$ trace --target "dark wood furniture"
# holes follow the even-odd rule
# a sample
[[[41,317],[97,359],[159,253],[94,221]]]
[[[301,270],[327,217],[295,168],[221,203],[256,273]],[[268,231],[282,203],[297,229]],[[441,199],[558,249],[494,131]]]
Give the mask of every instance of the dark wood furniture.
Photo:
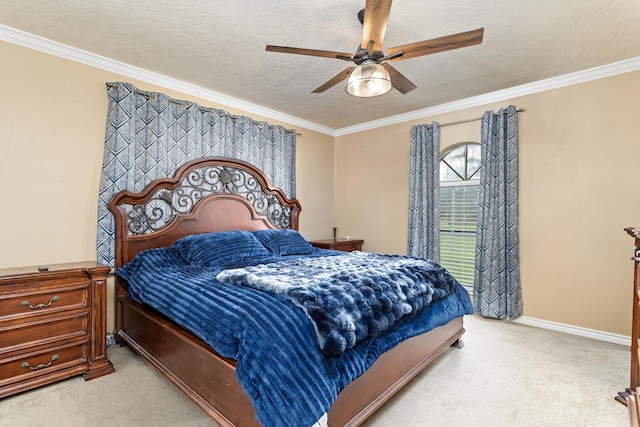
[[[337,239],[318,240],[310,241],[310,244],[316,247],[324,249],[329,249],[350,252],[356,250],[361,251],[362,249],[363,240],[353,239],[335,238]]]
[[[626,406],[632,398],[637,399],[635,392],[640,388],[640,356],[639,352],[640,348],[640,255],[640,229],[632,227],[628,227],[623,230],[634,239],[634,253],[631,259],[634,261],[632,319],[631,352],[630,375],[630,385],[625,391],[619,392],[615,398]]]
[[[106,278],[111,268],[90,262],[51,265],[47,267],[29,267],[0,269],[0,398],[82,373],[85,381],[115,372],[106,355]]]
[[[190,234],[238,229],[251,230],[279,227],[297,229],[301,207],[297,200],[287,199],[281,190],[271,187],[258,169],[248,163],[224,158],[205,158],[185,164],[173,177],[157,180],[137,195],[124,191],[115,196],[109,206],[115,217],[116,233],[116,267],[121,266],[145,249],[170,245],[179,238]],[[257,426],[254,411],[249,399],[242,390],[235,373],[235,361],[221,356],[201,340],[158,313],[129,299],[120,282],[116,279],[116,323],[118,340],[130,346],[149,361],[222,426]],[[363,375],[343,389],[328,413],[328,424],[333,427],[358,425],[446,349],[451,345],[461,345],[460,338],[464,332],[462,318],[458,317],[445,325],[405,341],[382,355]],[[193,207],[182,213],[168,213],[169,208],[179,212],[183,204]]]
[[[627,389],[624,393],[625,404],[626,404],[628,408],[629,422],[629,427],[640,427],[640,396],[639,398],[640,389]]]

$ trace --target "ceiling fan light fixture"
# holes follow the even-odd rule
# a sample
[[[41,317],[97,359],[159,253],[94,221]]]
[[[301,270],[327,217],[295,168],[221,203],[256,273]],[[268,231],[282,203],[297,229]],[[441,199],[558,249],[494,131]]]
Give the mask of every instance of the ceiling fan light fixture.
[[[365,60],[363,63],[354,68],[350,75],[345,89],[348,94],[357,97],[373,97],[385,94],[392,89],[392,83],[388,72],[382,65],[372,60]]]

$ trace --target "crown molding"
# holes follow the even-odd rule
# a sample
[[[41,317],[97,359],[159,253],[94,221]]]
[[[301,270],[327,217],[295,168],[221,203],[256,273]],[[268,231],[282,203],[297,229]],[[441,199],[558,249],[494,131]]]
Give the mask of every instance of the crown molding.
[[[456,111],[467,108],[480,106],[513,98],[568,86],[621,74],[640,70],[640,56],[630,59],[573,73],[534,82],[452,102],[368,122],[335,130],[335,136],[340,136],[409,121],[422,119],[439,114]]]
[[[167,88],[192,96],[197,97],[229,107],[277,120],[289,124],[332,136],[335,136],[334,129],[306,120],[235,98],[153,72],[79,49],[9,27],[0,25],[0,40],[32,49],[73,61]]]
[[[518,86],[431,107],[346,127],[335,129],[219,93],[147,70],[117,61],[9,27],[0,25],[0,40],[29,48],[63,58],[177,91],[227,106],[335,137],[414,120],[419,120],[432,116],[509,99],[625,73],[640,70],[640,57],[630,59],[594,68]]]

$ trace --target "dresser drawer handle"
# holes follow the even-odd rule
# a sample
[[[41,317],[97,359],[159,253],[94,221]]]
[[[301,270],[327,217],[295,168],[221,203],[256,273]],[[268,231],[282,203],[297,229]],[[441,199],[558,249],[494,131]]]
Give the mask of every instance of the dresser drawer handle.
[[[58,359],[59,355],[54,355],[48,363],[44,364],[40,364],[34,367],[28,362],[26,362],[22,363],[21,367],[24,368],[28,368],[32,370],[32,371],[37,370],[51,366],[51,365],[54,361]]]
[[[38,309],[47,307],[51,306],[51,304],[59,299],[58,296],[53,296],[48,303],[44,304],[45,303],[41,303],[36,305],[35,306],[30,304],[29,301],[23,301],[20,305],[24,307],[28,306],[31,309]]]

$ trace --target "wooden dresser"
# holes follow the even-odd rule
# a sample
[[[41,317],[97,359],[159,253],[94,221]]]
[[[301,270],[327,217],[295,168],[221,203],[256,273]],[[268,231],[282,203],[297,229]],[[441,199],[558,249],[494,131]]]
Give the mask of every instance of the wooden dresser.
[[[46,268],[30,267],[0,269],[0,398],[73,376],[82,374],[86,381],[114,372],[114,368],[106,356],[106,280],[110,267],[91,262],[50,265]]]
[[[630,357],[630,382],[629,387],[617,394],[615,398],[620,402],[630,407],[630,421],[633,421],[633,409],[633,405],[637,405],[636,398],[640,392],[640,228],[632,227],[628,227],[623,230],[634,239],[633,255],[631,259],[633,263],[632,302],[631,348]],[[636,425],[640,424],[640,410],[635,415],[637,424],[630,423]]]
[[[328,249],[344,251],[350,252],[356,250],[360,251],[362,248],[363,240],[354,239],[350,239],[336,238],[337,239],[317,240],[308,242],[313,246],[324,249]]]

